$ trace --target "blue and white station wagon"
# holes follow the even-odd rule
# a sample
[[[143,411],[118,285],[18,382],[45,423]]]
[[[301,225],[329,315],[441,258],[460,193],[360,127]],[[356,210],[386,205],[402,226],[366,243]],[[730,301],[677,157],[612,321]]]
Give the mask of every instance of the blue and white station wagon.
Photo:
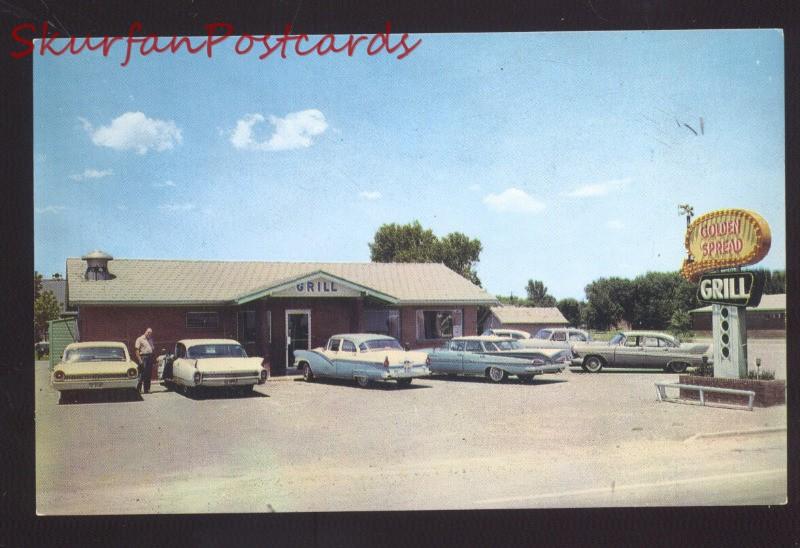
[[[294,350],[295,361],[294,365],[303,371],[304,379],[309,382],[319,377],[346,379],[354,379],[361,387],[367,387],[374,381],[395,381],[401,386],[408,386],[414,378],[429,376],[429,370],[426,364],[427,353],[404,350],[397,340],[386,335],[374,334],[341,334],[330,337],[326,346],[310,350]]]
[[[431,372],[453,375],[469,375],[484,376],[494,383],[502,382],[510,375],[516,375],[521,382],[529,382],[537,375],[545,373],[560,373],[568,366],[570,355],[569,350],[554,348],[525,348],[518,341],[494,336],[469,336],[455,338],[429,353],[429,365]]]

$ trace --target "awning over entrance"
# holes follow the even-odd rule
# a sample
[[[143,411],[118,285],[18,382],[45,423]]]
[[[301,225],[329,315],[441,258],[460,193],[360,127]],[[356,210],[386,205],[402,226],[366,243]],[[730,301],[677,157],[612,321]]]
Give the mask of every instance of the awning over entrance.
[[[308,297],[319,298],[342,297],[358,297],[367,296],[388,304],[395,304],[399,302],[397,298],[368,287],[331,274],[322,270],[318,270],[301,275],[284,279],[256,291],[241,295],[235,299],[236,304],[243,304],[266,297],[280,297],[299,298]]]

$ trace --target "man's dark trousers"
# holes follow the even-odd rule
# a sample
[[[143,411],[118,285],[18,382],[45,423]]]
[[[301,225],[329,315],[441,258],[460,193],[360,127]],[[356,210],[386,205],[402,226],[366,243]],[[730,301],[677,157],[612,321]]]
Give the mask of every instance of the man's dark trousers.
[[[153,354],[144,354],[140,356],[142,361],[140,374],[141,375],[138,387],[141,392],[142,384],[144,388],[144,392],[149,392],[150,388],[153,365]]]

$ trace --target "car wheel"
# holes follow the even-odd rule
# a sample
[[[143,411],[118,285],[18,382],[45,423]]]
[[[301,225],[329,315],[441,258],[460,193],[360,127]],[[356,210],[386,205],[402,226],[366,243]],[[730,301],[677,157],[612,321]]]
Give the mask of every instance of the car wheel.
[[[591,373],[596,373],[601,371],[603,367],[603,362],[599,357],[595,356],[590,356],[584,360],[583,365],[584,370]]]
[[[411,378],[402,378],[404,379],[399,379],[397,380],[398,386],[403,387],[407,387],[411,384],[413,379]]]
[[[305,363],[303,367],[303,377],[306,382],[313,382],[314,380],[314,375],[312,370],[309,364]]]
[[[490,367],[487,372],[487,376],[491,381],[495,383],[499,383],[506,379],[507,375],[505,371],[499,368],[495,367]]]
[[[674,373],[683,373],[687,368],[687,364],[680,362],[671,362],[666,369]]]
[[[365,376],[358,376],[360,377],[356,377],[357,384],[362,388],[366,388],[370,386],[371,382],[369,378]]]

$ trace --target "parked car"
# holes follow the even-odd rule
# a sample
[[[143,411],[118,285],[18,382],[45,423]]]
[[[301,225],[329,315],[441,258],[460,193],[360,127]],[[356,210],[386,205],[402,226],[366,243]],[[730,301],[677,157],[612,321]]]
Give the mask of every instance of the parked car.
[[[560,373],[567,367],[569,358],[568,350],[543,348],[539,349],[526,348],[521,345],[520,341],[492,336],[471,336],[454,338],[428,354],[428,361],[431,372],[454,375],[471,375],[484,376],[494,383],[502,382],[510,375],[516,375],[521,382],[530,382],[536,375],[546,373]]]
[[[185,339],[177,342],[173,354],[162,355],[157,358],[159,368],[162,372],[162,379],[167,388],[189,392],[202,387],[233,389],[245,394],[251,391],[255,385],[267,383],[270,370],[262,365],[262,357],[248,357],[244,349],[237,341],[228,339]]]
[[[618,333],[606,344],[575,343],[572,349],[573,354],[572,365],[581,367],[587,372],[600,372],[604,367],[635,368],[660,368],[680,374],[689,367],[695,367],[703,364],[703,357],[709,350],[709,344],[681,343],[674,337],[666,333],[643,331],[626,331]]]
[[[567,328],[557,327],[555,328],[544,328],[537,331],[533,338],[535,340],[542,340],[562,342],[567,341],[572,343],[577,342],[588,342],[592,341],[591,335],[586,331],[581,329],[569,327]]]
[[[530,333],[520,330],[500,328],[491,328],[484,330],[481,336],[494,336],[514,339],[517,340],[523,339],[527,339],[531,338]]]
[[[79,391],[118,389],[136,391],[139,378],[138,365],[131,360],[126,345],[120,342],[82,342],[69,344],[65,349],[61,361],[55,366],[51,376],[51,385],[60,392],[60,401],[65,401]]]
[[[356,380],[359,386],[367,387],[374,381],[396,381],[399,386],[409,386],[413,379],[430,375],[426,362],[427,354],[423,352],[405,350],[396,339],[385,335],[375,334],[341,334],[330,337],[325,346],[309,350],[294,350],[295,366],[301,369],[305,380],[309,382],[322,377]]]

